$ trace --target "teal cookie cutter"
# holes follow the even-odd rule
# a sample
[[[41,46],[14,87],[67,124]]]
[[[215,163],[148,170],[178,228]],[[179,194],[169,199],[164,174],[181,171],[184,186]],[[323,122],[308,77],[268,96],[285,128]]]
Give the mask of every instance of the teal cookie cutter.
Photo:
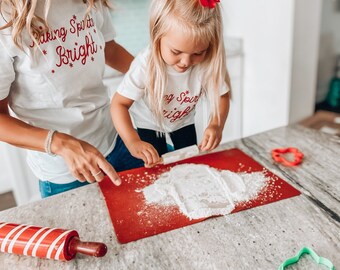
[[[316,254],[312,249],[307,247],[303,247],[298,253],[297,255],[288,259],[282,263],[278,269],[279,270],[284,270],[285,268],[286,267],[292,264],[294,264],[298,262],[303,254],[308,254],[312,257],[315,262],[321,265],[323,265],[327,267],[331,270],[335,270],[335,268],[332,262],[331,261]]]

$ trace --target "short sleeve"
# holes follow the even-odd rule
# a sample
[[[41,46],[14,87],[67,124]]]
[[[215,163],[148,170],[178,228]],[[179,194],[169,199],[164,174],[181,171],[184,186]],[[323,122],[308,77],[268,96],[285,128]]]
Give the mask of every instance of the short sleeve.
[[[117,90],[119,94],[125,97],[136,101],[144,97],[145,91],[146,65],[145,52],[143,52],[137,56],[132,63],[129,70],[125,75],[122,81]]]
[[[103,9],[103,23],[101,29],[105,42],[107,42],[113,40],[116,34],[113,26],[112,21],[111,15],[108,7],[104,6],[103,5],[102,11]]]
[[[229,92],[230,90],[226,82],[224,81],[223,80],[222,87],[220,89],[219,94],[220,92],[220,96],[221,96]]]
[[[0,39],[0,100],[4,99],[8,96],[12,82],[15,80],[15,73],[13,65],[14,60],[7,52],[4,45],[3,44]]]

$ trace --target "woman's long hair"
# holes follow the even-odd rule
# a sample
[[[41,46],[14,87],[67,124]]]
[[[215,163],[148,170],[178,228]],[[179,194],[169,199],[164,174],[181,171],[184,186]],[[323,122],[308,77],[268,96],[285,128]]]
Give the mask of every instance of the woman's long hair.
[[[48,29],[49,29],[47,16],[48,18],[49,9],[51,4],[51,0],[46,0],[44,8],[44,16],[40,17],[35,14],[36,9],[38,0],[0,0],[0,12],[3,17],[7,23],[0,27],[0,31],[1,30],[11,27],[12,39],[16,46],[23,50],[23,31],[26,31],[32,39],[35,44],[38,45],[38,40],[42,33]],[[88,7],[86,11],[85,18],[87,17],[91,9],[95,7],[95,2],[102,1],[104,5],[109,7],[109,0],[78,0],[88,4]]]
[[[151,53],[148,60],[147,81],[147,97],[151,108],[159,124],[162,124],[163,108],[163,98],[167,87],[166,65],[162,59],[161,52],[161,38],[171,29],[177,28],[184,32],[185,35],[193,38],[194,43],[202,40],[209,41],[209,45],[205,59],[200,65],[203,71],[202,74],[202,94],[208,98],[211,110],[211,117],[215,116],[219,117],[219,107],[220,89],[225,82],[230,90],[230,80],[226,65],[226,56],[223,39],[223,31],[221,11],[218,3],[215,8],[203,7],[198,0],[152,0],[150,11],[150,23],[149,21],[151,45],[150,43]]]

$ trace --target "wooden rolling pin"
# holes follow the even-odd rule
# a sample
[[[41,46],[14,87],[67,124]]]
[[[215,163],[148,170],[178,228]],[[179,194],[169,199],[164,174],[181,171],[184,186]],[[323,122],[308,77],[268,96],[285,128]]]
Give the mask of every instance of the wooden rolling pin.
[[[107,247],[104,243],[92,242],[84,242],[80,241],[78,231],[34,226],[30,225],[6,223],[0,222],[0,251],[14,254],[23,255],[66,261],[73,259],[78,252],[89,256],[102,257],[107,253]]]

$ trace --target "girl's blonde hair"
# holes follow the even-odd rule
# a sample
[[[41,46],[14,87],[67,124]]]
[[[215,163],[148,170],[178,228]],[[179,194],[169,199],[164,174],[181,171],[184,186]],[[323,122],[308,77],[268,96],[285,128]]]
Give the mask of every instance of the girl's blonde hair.
[[[202,90],[204,95],[208,98],[211,110],[211,117],[217,116],[219,120],[219,104],[220,90],[225,81],[228,88],[231,88],[229,76],[226,65],[226,56],[223,39],[223,29],[221,12],[219,3],[215,8],[210,8],[204,7],[200,4],[200,0],[152,0],[150,11],[150,25],[151,53],[148,62],[147,78],[148,100],[151,108],[159,124],[162,124],[163,108],[163,97],[165,93],[167,82],[166,70],[166,65],[162,59],[160,47],[162,37],[173,27],[175,27],[184,31],[184,35],[193,38],[194,43],[201,40],[209,41],[209,45],[205,59],[200,65],[202,69]]]
[[[16,46],[23,50],[23,31],[27,31],[27,32],[35,43],[37,45],[37,41],[43,32],[49,29],[48,22],[47,18],[50,6],[52,0],[46,0],[44,8],[44,18],[40,17],[35,14],[38,0],[0,0],[0,10],[1,16],[8,22],[4,25],[0,26],[0,30],[12,27],[11,34],[12,32],[12,39]],[[109,7],[109,0],[78,0],[88,4],[88,7],[86,11],[85,18],[87,17],[91,9],[95,7],[95,2],[102,1],[104,5]]]

